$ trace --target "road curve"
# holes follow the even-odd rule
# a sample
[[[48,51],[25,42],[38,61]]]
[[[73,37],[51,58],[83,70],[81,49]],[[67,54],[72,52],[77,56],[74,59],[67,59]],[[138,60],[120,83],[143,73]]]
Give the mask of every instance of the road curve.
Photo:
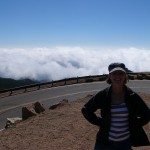
[[[51,105],[52,105],[62,100],[63,99],[68,99],[69,101],[73,101],[77,99],[81,98],[87,95],[88,94],[94,94],[100,90],[108,86],[110,86],[104,82],[93,82],[91,83],[86,83],[71,85],[64,86],[51,88],[36,91],[20,94],[11,96],[3,98],[0,98],[0,129],[3,128],[4,128],[6,122],[6,118],[15,117],[21,117],[21,110],[22,106],[38,101],[42,102],[44,105],[46,109]],[[150,81],[148,80],[132,80],[126,85],[128,86],[137,92],[141,92],[150,94]]]

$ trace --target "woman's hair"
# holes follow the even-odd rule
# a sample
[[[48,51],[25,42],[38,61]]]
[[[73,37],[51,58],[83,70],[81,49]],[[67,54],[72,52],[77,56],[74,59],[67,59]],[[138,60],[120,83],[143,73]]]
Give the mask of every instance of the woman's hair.
[[[112,84],[112,82],[110,78],[109,77],[108,75],[108,79],[107,77],[106,81],[108,84]],[[126,75],[126,80],[125,78],[124,84],[126,84],[129,80],[128,79],[128,75]]]

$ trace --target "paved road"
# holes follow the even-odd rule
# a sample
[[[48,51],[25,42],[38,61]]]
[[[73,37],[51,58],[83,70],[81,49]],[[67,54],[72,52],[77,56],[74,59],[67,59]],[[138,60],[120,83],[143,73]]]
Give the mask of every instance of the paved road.
[[[0,98],[0,129],[4,127],[6,122],[6,118],[13,117],[21,117],[21,109],[23,105],[26,105],[33,102],[39,101],[43,103],[46,109],[51,105],[58,102],[63,99],[68,99],[69,101],[73,101],[77,99],[81,98],[87,95],[88,94],[94,94],[100,90],[108,86],[110,86],[105,82],[96,82],[92,83],[88,83],[72,85],[65,86],[52,88],[46,89],[41,90],[27,93],[20,94],[8,97],[2,98]],[[135,91],[138,92],[142,92],[150,94],[150,81],[144,80],[141,81],[137,80],[133,80],[135,81],[130,81],[127,85]]]

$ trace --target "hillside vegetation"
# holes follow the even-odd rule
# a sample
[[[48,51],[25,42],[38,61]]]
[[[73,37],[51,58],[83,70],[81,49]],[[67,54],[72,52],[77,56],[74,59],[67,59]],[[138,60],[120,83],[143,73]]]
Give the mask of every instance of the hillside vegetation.
[[[17,87],[29,85],[38,83],[38,81],[34,81],[29,79],[24,79],[16,80],[9,78],[1,78],[0,76],[0,90],[8,89]]]

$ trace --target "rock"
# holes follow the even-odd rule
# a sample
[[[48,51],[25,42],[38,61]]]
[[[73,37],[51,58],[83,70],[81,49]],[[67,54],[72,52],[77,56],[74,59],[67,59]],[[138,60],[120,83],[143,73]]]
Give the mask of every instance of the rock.
[[[35,110],[35,108],[33,104],[31,105],[30,105],[22,107],[22,119],[25,120],[30,117],[32,116],[36,116],[37,114]]]
[[[93,79],[89,79],[91,78],[87,79],[86,78],[85,82],[93,82]]]
[[[13,118],[7,118],[7,123],[6,121],[5,129],[12,128],[10,127],[15,127],[17,125],[15,124],[23,120],[21,119],[23,118],[15,117]]]
[[[150,75],[147,75],[144,77],[148,80],[150,80]]]
[[[56,108],[64,105],[68,103],[68,100],[66,99],[64,99],[58,103],[55,104],[49,107],[49,109],[56,109]]]
[[[36,103],[28,105],[29,106],[24,106],[22,109],[22,119],[24,120],[32,116],[35,116],[40,113],[45,111],[45,107],[44,109],[43,104],[39,103],[41,102],[36,102]]]
[[[128,78],[130,80],[132,80],[137,79],[137,75],[130,75],[129,73]]]
[[[39,102],[35,102],[37,103],[34,103],[35,111],[36,113],[40,113],[45,111],[45,108],[42,106],[44,105]]]
[[[104,75],[99,77],[99,81],[104,81],[108,78],[106,77],[108,76]]]
[[[143,78],[144,77],[140,74],[138,74],[137,77],[138,80],[142,80]]]

